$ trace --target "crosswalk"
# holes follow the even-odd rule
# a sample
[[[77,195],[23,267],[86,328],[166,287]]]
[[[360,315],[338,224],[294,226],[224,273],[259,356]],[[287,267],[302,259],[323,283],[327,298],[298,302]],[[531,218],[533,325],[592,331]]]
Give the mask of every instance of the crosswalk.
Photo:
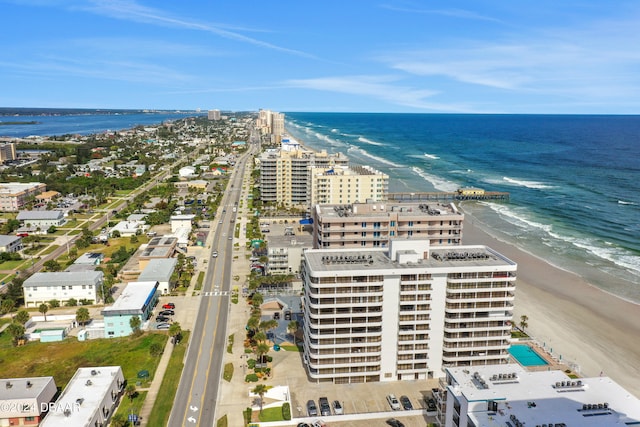
[[[228,291],[211,291],[207,292],[203,292],[202,295],[207,297],[218,296],[227,296],[231,293]]]

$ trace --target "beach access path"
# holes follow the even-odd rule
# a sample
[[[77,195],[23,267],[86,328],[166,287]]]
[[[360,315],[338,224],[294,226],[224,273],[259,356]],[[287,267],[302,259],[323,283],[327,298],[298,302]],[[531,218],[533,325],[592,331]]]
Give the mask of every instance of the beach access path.
[[[526,331],[542,346],[563,362],[571,365],[575,364],[580,374],[585,377],[606,376],[610,377],[636,396],[640,396],[640,305],[629,302],[599,289],[577,275],[553,266],[547,262],[493,236],[483,230],[476,220],[472,221],[466,218],[463,238],[464,244],[485,244],[518,263],[514,317],[514,322],[518,324],[522,315],[526,315],[528,319]]]

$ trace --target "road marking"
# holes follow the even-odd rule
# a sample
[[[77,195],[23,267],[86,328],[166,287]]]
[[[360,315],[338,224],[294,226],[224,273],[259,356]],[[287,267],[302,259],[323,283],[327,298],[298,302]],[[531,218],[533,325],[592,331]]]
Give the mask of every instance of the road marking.
[[[198,411],[198,407],[191,405],[190,408],[190,410],[196,412]]]
[[[191,423],[195,423],[196,421],[196,419],[195,418],[191,416],[192,417],[190,417],[186,420],[189,421]]]

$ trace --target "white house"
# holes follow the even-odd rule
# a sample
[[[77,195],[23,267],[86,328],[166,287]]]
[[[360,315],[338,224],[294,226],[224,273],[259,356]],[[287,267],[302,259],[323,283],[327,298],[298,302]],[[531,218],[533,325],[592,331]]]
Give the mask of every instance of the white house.
[[[174,234],[179,228],[185,228],[190,231],[192,228],[192,223],[196,215],[190,214],[184,214],[182,215],[174,215],[170,217],[171,230]]]
[[[102,300],[101,290],[103,282],[103,271],[84,271],[80,272],[40,272],[36,273],[23,282],[23,289],[26,308],[37,307],[42,303],[46,303],[52,300],[58,300],[63,305],[67,303],[70,299],[91,301],[92,304]]]
[[[57,388],[53,377],[50,376],[46,377],[12,378],[4,379],[0,379],[0,383],[5,385],[0,388],[0,426],[25,425],[37,425],[45,414],[50,402],[53,400],[57,392]]]
[[[6,235],[0,235],[0,252],[16,252],[23,249],[22,239],[20,236]]]
[[[133,235],[137,235],[145,233],[149,228],[145,221],[122,221],[117,224],[111,228],[110,233],[112,237],[116,231],[123,237],[128,237]]]
[[[43,231],[48,229],[52,226],[62,226],[66,221],[64,217],[64,213],[61,211],[20,211],[18,214],[16,219],[21,222],[21,224],[35,229],[38,228]]]
[[[196,175],[196,171],[195,167],[190,166],[186,166],[179,169],[179,175],[181,178],[185,178],[189,177],[194,176]]]
[[[106,367],[90,367],[78,369],[65,389],[56,401],[40,426],[45,427],[84,427],[107,426],[115,410],[124,391],[125,381],[122,370],[120,366],[110,366]]]

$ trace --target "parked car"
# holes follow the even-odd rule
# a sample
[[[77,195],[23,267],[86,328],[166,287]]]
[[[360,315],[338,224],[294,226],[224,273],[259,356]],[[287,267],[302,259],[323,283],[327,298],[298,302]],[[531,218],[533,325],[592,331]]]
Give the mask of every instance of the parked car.
[[[165,309],[169,309],[174,310],[175,308],[175,304],[171,302],[170,302],[162,305],[162,308]]]
[[[175,314],[174,310],[168,309],[169,310],[164,310],[159,312],[158,315],[161,316],[173,316]]]
[[[319,400],[320,412],[321,416],[330,416],[331,414],[331,408],[327,397],[320,397]]]
[[[306,423],[300,423],[296,426],[299,427],[310,427],[310,425]]]
[[[170,324],[168,323],[159,323],[156,325],[156,329],[161,330],[168,330],[170,328]]]
[[[318,412],[317,407],[314,400],[309,400],[307,403],[307,412],[309,417],[317,416],[318,414]]]
[[[164,323],[169,321],[170,320],[169,317],[164,316],[160,315],[156,317],[155,321],[159,323]]]
[[[212,257],[216,258],[218,257],[218,253],[219,252],[215,251],[212,253]]]
[[[398,420],[394,418],[389,418],[391,419],[386,420],[386,422],[389,426],[396,427],[405,427],[403,423]]]
[[[412,410],[413,408],[412,404],[408,397],[405,395],[404,395],[400,397],[400,401],[402,406],[405,410]]]
[[[334,400],[333,403],[333,410],[335,415],[341,415],[345,413],[341,404],[338,400]]]
[[[311,427],[325,427],[327,426],[326,423],[325,424],[323,420],[320,420],[318,419],[314,421]]]
[[[388,394],[386,398],[392,410],[400,410],[401,408],[400,402],[398,400],[395,396],[394,394]]]

